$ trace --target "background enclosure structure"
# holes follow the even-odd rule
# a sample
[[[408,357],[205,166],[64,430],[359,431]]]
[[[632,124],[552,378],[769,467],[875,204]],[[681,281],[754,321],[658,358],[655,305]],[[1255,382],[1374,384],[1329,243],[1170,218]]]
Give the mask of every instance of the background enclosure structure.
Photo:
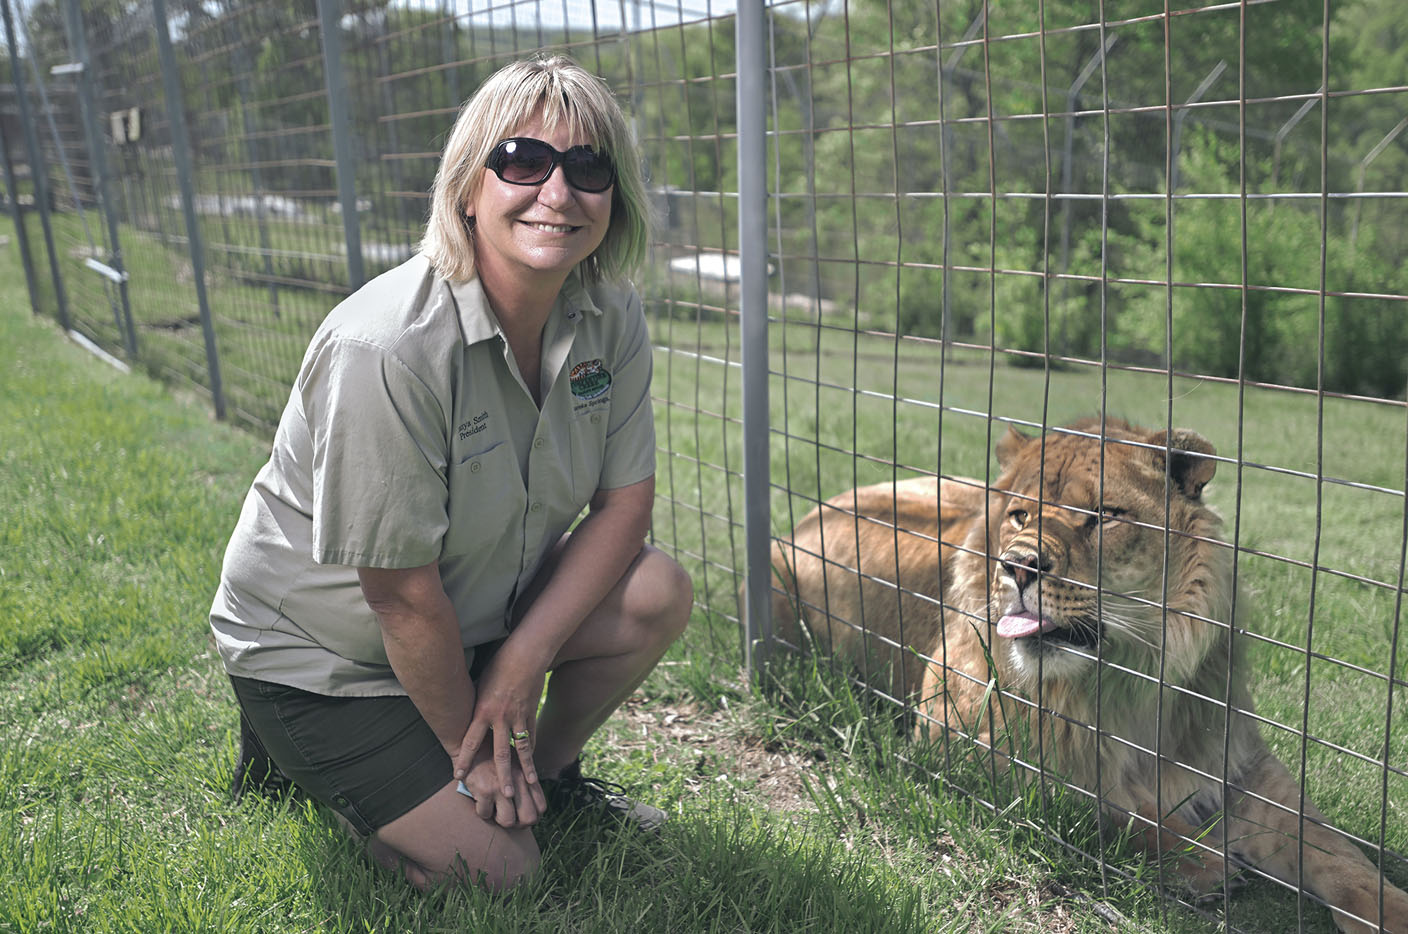
[[[23,213],[12,213],[26,246],[34,306],[112,355],[212,398],[216,412],[264,433],[275,423],[308,336],[335,301],[415,248],[439,149],[460,101],[495,67],[540,49],[563,49],[603,76],[631,110],[662,221],[640,284],[653,320],[660,465],[655,541],[692,567],[706,622],[695,629],[728,678],[741,662],[737,594],[745,563],[745,525],[782,535],[816,503],[853,485],[915,475],[993,477],[992,444],[1010,424],[1031,431],[1103,410],[1152,427],[1191,426],[1214,442],[1222,460],[1208,496],[1228,520],[1242,591],[1238,632],[1267,738],[1330,816],[1383,856],[1389,880],[1408,883],[1408,736],[1402,704],[1408,361],[1408,235],[1402,222],[1408,164],[1408,36],[1394,0],[1198,4],[1057,2],[775,3],[746,17],[712,4],[218,2],[90,5],[6,2],[8,46],[0,115]],[[768,390],[769,425],[743,424],[741,261],[766,258],[765,320],[767,353],[746,360]],[[1265,882],[1225,913],[1230,928],[1277,930],[1326,921]],[[747,202],[735,149],[750,136],[736,101],[763,105],[765,190]],[[743,453],[749,439],[771,455],[767,509],[744,510]],[[998,792],[954,764],[943,780],[1001,807]],[[765,70],[740,82],[740,48],[762,50]],[[1132,871],[1100,850],[1087,854],[1112,874]],[[761,209],[764,235],[740,233]]]

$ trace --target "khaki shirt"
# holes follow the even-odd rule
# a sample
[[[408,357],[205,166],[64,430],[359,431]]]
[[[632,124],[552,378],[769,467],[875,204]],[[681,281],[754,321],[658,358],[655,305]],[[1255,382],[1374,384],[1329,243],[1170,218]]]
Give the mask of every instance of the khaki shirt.
[[[568,279],[543,331],[541,411],[534,404],[477,280],[450,285],[419,255],[368,283],[334,309],[312,338],[275,436],[270,459],[256,476],[227,549],[210,622],[228,672],[329,695],[364,696],[406,693],[389,667],[378,622],[363,598],[356,568],[413,568],[437,561],[444,586],[457,614],[468,661],[474,647],[507,634],[515,599],[597,490],[627,486],[653,476],[655,463],[653,416],[650,397],[651,353],[640,299],[629,286],[584,286],[575,273]]]

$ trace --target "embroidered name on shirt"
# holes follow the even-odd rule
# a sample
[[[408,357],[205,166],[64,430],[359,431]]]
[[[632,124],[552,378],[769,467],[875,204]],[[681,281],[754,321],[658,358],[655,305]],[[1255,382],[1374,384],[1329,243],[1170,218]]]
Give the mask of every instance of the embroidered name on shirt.
[[[581,400],[590,400],[601,396],[609,390],[612,380],[611,374],[605,368],[600,358],[576,364],[570,372],[570,386],[572,395]]]
[[[488,411],[483,411],[471,420],[458,425],[457,432],[459,440],[464,440],[486,429],[489,416]]]

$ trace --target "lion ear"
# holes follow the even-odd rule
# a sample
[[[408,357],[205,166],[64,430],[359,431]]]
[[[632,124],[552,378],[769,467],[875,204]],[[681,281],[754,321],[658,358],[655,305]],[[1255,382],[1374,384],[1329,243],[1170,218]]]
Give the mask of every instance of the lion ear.
[[[1206,484],[1211,481],[1216,471],[1215,448],[1210,442],[1196,432],[1186,429],[1174,429],[1168,432],[1156,432],[1146,442],[1158,448],[1167,448],[1169,456],[1168,469],[1170,478],[1184,495],[1193,499],[1199,498]],[[1156,468],[1163,470],[1165,462],[1165,450],[1152,451]]]
[[[1023,447],[1034,439],[1016,430],[1015,426],[1009,425],[1006,434],[995,444],[995,452],[1000,469],[1006,470]]]

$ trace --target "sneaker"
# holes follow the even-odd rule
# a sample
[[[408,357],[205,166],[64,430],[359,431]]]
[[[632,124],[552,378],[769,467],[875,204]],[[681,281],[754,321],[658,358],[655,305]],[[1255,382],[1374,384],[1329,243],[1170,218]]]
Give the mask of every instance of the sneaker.
[[[241,741],[239,755],[234,769],[231,792],[233,800],[238,802],[246,792],[252,791],[269,797],[279,797],[289,794],[293,788],[291,780],[286,777],[268,755],[262,744],[241,711],[240,720]]]
[[[550,809],[568,813],[598,812],[628,823],[641,831],[654,832],[669,818],[664,810],[630,800],[622,786],[604,780],[582,777],[579,759],[566,766],[556,778],[543,778],[541,782]]]

